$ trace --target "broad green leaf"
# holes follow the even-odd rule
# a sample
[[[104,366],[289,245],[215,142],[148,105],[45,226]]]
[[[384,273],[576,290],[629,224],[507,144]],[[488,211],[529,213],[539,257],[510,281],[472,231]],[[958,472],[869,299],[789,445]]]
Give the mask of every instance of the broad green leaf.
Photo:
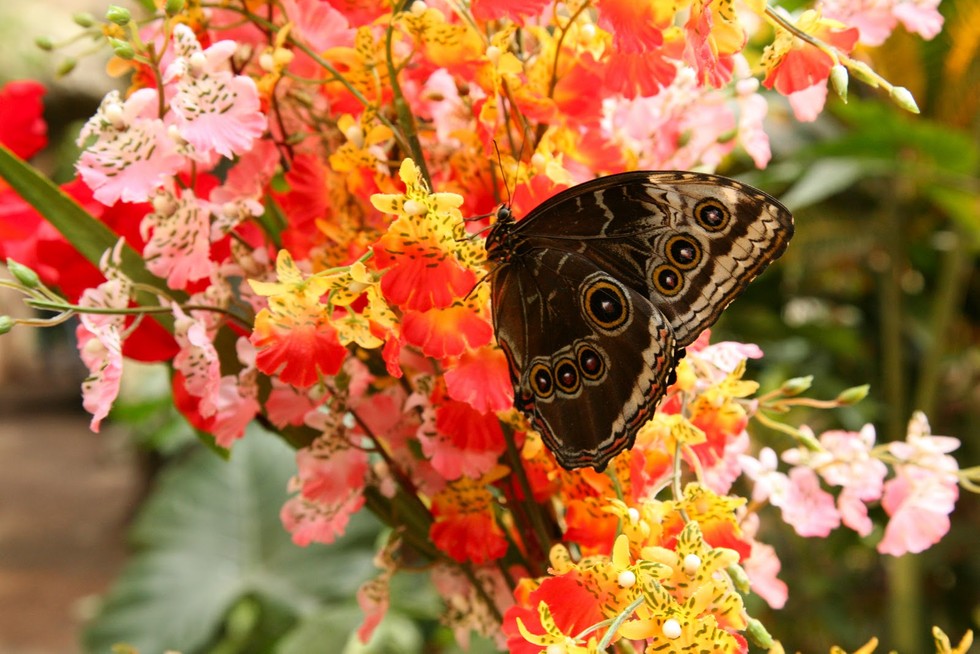
[[[839,158],[818,160],[804,172],[793,186],[780,196],[780,200],[793,211],[816,204],[847,189],[862,178],[868,175],[868,162],[843,157]]]
[[[171,649],[188,654],[209,649],[225,626],[231,610],[247,598],[256,602],[262,615],[255,619],[256,624],[289,623],[337,602],[348,603],[364,580],[377,573],[371,561],[377,526],[363,513],[352,521],[346,537],[333,546],[296,547],[279,522],[279,509],[287,498],[286,483],[295,470],[294,452],[277,438],[257,428],[250,428],[245,438],[235,444],[229,462],[202,450],[163,473],[156,491],[142,510],[131,536],[137,551],[110,593],[100,613],[84,632],[85,650],[102,653],[118,642],[130,643],[142,652],[160,652]],[[251,640],[270,638],[270,634],[255,634]]]

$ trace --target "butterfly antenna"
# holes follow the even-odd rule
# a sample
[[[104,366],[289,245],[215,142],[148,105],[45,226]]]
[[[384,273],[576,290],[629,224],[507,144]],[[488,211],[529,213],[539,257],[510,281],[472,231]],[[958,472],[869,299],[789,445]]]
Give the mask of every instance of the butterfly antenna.
[[[487,271],[484,275],[479,278],[467,294],[462,300],[467,301],[479,287],[482,284],[495,273],[499,266],[495,266],[491,270]]]
[[[504,173],[500,151],[495,139],[494,138],[493,145],[498,163],[498,167],[502,176],[507,196],[506,206],[510,206],[512,203],[512,197],[510,187],[507,183],[506,177]],[[519,159],[518,164],[519,166]]]

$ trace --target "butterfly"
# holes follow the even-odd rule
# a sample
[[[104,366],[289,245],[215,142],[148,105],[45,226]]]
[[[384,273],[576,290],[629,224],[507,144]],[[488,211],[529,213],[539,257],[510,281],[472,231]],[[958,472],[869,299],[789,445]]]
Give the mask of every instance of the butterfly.
[[[496,340],[506,356],[516,405],[565,469],[590,466],[601,471],[616,454],[631,447],[641,426],[649,419],[675,377],[675,366],[689,346],[752,280],[785,251],[794,229],[791,212],[770,195],[734,180],[715,175],[687,172],[635,171],[598,178],[559,192],[517,222],[506,204],[499,209],[485,245],[490,266],[492,316]]]

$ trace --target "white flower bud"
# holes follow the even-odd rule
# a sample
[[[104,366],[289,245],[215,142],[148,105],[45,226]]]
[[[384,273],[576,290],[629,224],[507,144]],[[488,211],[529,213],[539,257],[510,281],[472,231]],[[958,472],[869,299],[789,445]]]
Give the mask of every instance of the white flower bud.
[[[683,560],[683,571],[689,576],[695,575],[698,571],[701,565],[702,561],[700,557],[694,554],[687,554]]]

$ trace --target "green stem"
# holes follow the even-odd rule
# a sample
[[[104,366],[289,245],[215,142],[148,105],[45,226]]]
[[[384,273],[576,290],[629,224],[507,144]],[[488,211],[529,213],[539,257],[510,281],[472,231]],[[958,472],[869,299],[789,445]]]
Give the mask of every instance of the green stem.
[[[901,274],[906,260],[902,213],[902,207],[907,206],[911,194],[910,179],[898,177],[887,191],[882,193],[882,209],[878,212],[876,233],[881,235],[882,262],[878,270],[879,288],[879,350],[884,401],[884,442],[903,440],[907,415],[907,384],[903,351],[903,337],[905,322],[901,284]],[[920,592],[921,571],[916,557],[906,556],[891,559],[886,563],[889,599],[888,603],[889,621],[892,641],[900,651],[920,651],[922,604]]]
[[[400,87],[398,80],[398,72],[394,64],[392,49],[392,41],[394,30],[393,20],[387,29],[385,42],[386,54],[386,62],[398,123],[402,129],[402,133],[408,145],[408,150],[419,169],[429,189],[434,190],[421,145],[419,140],[414,117]],[[395,8],[393,16],[404,10],[411,0],[404,0]]]
[[[942,254],[936,289],[930,314],[929,336],[925,350],[920,358],[920,364],[915,391],[913,395],[913,408],[923,411],[927,415],[932,415],[936,407],[940,383],[941,364],[947,350],[949,329],[961,304],[968,283],[971,262],[964,245],[965,241],[961,234],[951,231],[939,235]]]

